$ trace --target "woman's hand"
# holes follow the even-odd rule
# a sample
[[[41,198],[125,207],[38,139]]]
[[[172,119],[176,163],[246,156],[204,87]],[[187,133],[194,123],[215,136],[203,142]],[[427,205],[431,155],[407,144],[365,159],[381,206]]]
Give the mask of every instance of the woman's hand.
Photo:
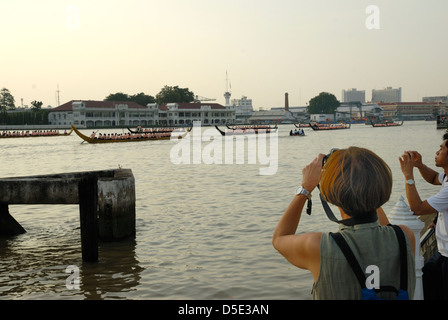
[[[302,170],[302,187],[306,189],[307,191],[312,192],[314,189],[319,183],[320,171],[321,173],[322,167],[322,161],[325,156],[324,154],[320,154]]]

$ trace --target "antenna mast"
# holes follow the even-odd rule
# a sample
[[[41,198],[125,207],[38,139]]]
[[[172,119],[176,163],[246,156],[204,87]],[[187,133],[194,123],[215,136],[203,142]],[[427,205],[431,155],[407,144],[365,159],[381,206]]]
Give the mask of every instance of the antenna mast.
[[[231,93],[229,90],[229,84],[227,72],[226,70],[226,93],[225,91],[224,96],[226,101],[225,106],[230,106],[230,101]],[[230,89],[231,91],[231,83],[230,85]]]
[[[57,84],[56,98],[57,106],[60,106],[60,101],[59,92],[60,94],[59,88],[59,84]]]

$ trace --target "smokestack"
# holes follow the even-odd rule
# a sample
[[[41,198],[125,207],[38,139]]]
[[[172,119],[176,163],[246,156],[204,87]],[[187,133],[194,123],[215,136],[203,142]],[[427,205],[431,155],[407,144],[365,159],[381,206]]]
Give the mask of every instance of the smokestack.
[[[285,111],[289,111],[289,102],[288,93],[285,93]]]

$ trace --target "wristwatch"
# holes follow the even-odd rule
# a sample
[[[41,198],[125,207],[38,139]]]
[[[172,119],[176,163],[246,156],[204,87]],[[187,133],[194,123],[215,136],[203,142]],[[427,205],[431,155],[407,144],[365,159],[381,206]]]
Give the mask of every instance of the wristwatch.
[[[410,185],[414,185],[415,183],[416,182],[412,179],[408,179],[410,180],[406,180],[406,184]]]
[[[307,190],[301,186],[299,186],[296,190],[296,195],[305,195],[309,200],[311,197],[311,193]]]

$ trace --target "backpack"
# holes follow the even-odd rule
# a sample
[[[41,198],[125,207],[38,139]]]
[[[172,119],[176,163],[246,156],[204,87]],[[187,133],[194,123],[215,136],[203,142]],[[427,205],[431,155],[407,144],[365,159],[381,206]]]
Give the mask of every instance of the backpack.
[[[390,291],[395,292],[397,296],[397,300],[409,300],[408,285],[407,255],[405,237],[401,228],[395,225],[388,225],[394,228],[399,243],[400,251],[400,289],[398,290],[391,286],[380,286],[380,289],[368,289],[366,286],[366,277],[348,244],[340,233],[329,233],[336,242],[346,258],[356,276],[361,287],[362,296],[362,300],[383,300],[378,297],[376,293],[383,291]]]

